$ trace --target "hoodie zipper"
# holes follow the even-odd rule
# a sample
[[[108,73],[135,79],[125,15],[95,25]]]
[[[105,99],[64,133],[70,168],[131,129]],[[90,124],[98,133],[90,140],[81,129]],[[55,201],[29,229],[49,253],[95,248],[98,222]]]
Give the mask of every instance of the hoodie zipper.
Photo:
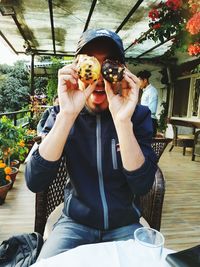
[[[116,148],[116,143],[115,139],[112,139],[111,141],[111,145],[112,157],[113,169],[116,170],[118,169],[117,159]]]
[[[105,230],[109,228],[108,219],[108,207],[105,194],[103,177],[102,164],[102,152],[101,131],[101,119],[100,115],[97,115],[96,120],[97,121],[96,128],[97,149],[97,163],[98,177],[99,185],[101,200],[103,208],[104,222],[104,228]]]
[[[139,209],[137,207],[134,202],[135,198],[135,194],[132,201],[132,207],[136,212],[138,214],[139,218],[141,217],[141,213]]]

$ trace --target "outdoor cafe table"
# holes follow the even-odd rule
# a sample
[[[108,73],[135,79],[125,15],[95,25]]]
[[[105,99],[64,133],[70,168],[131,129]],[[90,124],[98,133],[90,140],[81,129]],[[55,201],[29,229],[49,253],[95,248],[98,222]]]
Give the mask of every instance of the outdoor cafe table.
[[[138,249],[134,241],[130,239],[126,241],[117,241],[98,243],[96,244],[82,245],[78,247],[62,253],[55,256],[47,259],[43,259],[36,263],[30,266],[33,267],[57,267],[55,266],[64,267],[68,267],[66,266],[75,267],[133,267],[142,266],[149,267],[153,267],[148,260],[144,266],[140,264],[138,256],[142,251]],[[160,267],[171,267],[165,260],[166,255],[175,251],[164,248],[161,262],[157,265]],[[145,258],[146,254],[142,256]]]

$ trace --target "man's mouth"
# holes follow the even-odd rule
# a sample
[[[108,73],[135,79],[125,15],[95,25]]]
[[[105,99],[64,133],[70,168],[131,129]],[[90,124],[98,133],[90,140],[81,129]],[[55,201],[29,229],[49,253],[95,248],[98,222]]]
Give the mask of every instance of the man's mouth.
[[[98,104],[100,104],[104,102],[106,98],[106,93],[104,89],[97,89],[93,91],[92,96],[93,103]]]

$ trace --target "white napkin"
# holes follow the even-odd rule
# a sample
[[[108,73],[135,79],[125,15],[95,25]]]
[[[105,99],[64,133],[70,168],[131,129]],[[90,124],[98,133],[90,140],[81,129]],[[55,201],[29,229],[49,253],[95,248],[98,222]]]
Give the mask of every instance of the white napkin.
[[[118,258],[116,244],[113,242],[108,242],[104,243],[87,245],[80,246],[74,249],[72,249],[68,251],[57,255],[48,259],[42,260],[32,265],[32,267],[51,267],[55,266],[64,267],[68,266],[73,267],[78,267],[82,266],[91,267],[120,267],[119,261]]]
[[[30,267],[64,267],[68,266],[73,267],[130,267],[136,266],[145,267],[151,267],[150,263],[148,262],[141,264],[141,259],[138,255],[142,255],[145,260],[145,255],[141,254],[143,252],[136,245],[134,240],[129,240],[125,241],[121,241],[107,242],[95,244],[83,245],[60,254],[50,258],[41,260]],[[169,266],[164,259],[169,252],[171,252],[170,250],[164,249],[163,258],[161,262],[159,263],[159,267],[169,267]]]

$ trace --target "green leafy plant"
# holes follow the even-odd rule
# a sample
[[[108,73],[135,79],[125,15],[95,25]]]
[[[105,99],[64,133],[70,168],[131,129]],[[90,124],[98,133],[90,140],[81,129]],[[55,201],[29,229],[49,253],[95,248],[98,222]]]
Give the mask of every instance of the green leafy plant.
[[[35,130],[36,130],[37,126],[38,123],[41,117],[41,115],[44,109],[42,106],[46,104],[46,95],[33,95],[35,96],[30,96],[30,103],[29,107],[32,112],[33,116],[30,117],[29,120],[30,129]]]
[[[22,127],[18,127],[13,124],[12,120],[5,116],[3,116],[0,120],[0,159],[9,166],[10,166],[11,162],[10,163],[12,154],[16,154],[17,155],[17,159],[23,160],[28,151],[28,149],[26,146],[24,138],[24,130]]]
[[[57,94],[58,75],[58,71],[63,65],[61,61],[63,60],[59,58],[52,57],[51,62],[52,60],[52,64],[50,68],[51,75],[48,81],[47,88],[47,90],[48,102],[52,103],[53,101],[54,96]]]
[[[160,117],[158,123],[158,128],[161,133],[164,133],[167,127],[167,113],[168,115],[167,108],[167,104],[166,102],[162,102],[160,106],[163,107],[163,108],[160,113],[160,115],[159,113]]]
[[[34,130],[30,129],[25,129],[24,136],[25,143],[28,143],[34,140],[34,139],[37,135],[37,134],[36,130],[32,129]]]
[[[0,120],[0,158],[5,162],[9,161],[8,162],[9,166],[10,165],[9,158],[10,160],[10,155],[14,152],[14,148],[19,140],[19,134],[16,127],[15,127],[10,119],[5,116],[3,116]]]
[[[28,104],[30,90],[29,79],[29,74],[27,69],[22,61],[18,61],[11,67],[9,67],[5,65],[0,65],[0,75],[1,79],[0,88],[0,111],[2,112],[11,111],[15,111],[20,109],[24,107]]]
[[[0,187],[5,185],[9,183],[10,183],[11,179],[10,175],[12,171],[13,170],[4,163],[5,162],[0,161]]]

